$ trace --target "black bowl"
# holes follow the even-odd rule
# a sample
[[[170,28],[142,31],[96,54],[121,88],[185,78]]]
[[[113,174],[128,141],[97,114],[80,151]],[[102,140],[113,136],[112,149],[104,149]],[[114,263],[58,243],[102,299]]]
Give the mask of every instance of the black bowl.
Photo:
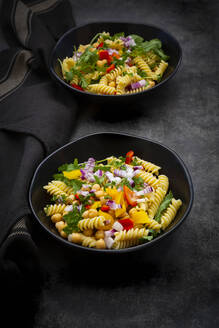
[[[181,48],[177,40],[167,32],[157,27],[144,24],[108,22],[104,22],[100,23],[92,23],[84,25],[71,29],[64,34],[57,43],[52,52],[51,55],[49,64],[52,75],[58,83],[67,88],[75,95],[82,95],[87,98],[87,100],[94,102],[105,102],[124,101],[124,98],[130,102],[130,100],[136,100],[145,95],[152,90],[154,90],[169,80],[177,71],[181,62],[182,52]],[[110,32],[111,35],[119,32],[123,32],[127,35],[132,34],[137,34],[141,36],[146,40],[150,40],[154,38],[158,38],[162,41],[163,49],[166,54],[170,56],[168,67],[160,83],[159,83],[152,88],[142,92],[134,94],[113,96],[111,95],[99,95],[81,91],[73,88],[67,83],[63,79],[60,65],[58,59],[63,60],[66,56],[71,57],[73,53],[74,46],[78,47],[81,44],[88,44],[96,34],[105,31]]]
[[[149,247],[157,245],[162,240],[176,230],[188,215],[191,209],[193,201],[193,189],[191,177],[184,163],[176,153],[167,147],[159,143],[146,139],[126,134],[112,133],[96,133],[80,138],[60,148],[43,160],[34,173],[29,192],[29,200],[31,208],[35,218],[46,231],[53,237],[72,248],[87,252],[112,254],[113,253],[125,253],[145,249]],[[118,250],[104,250],[87,248],[76,244],[71,243],[60,236],[51,220],[45,214],[43,210],[46,204],[50,203],[50,198],[43,188],[52,178],[53,174],[57,172],[57,168],[62,164],[71,162],[76,156],[80,162],[86,161],[89,157],[93,157],[98,160],[111,156],[121,156],[128,152],[132,148],[138,156],[146,160],[153,162],[162,167],[161,172],[169,177],[170,187],[175,198],[180,198],[183,203],[171,225],[160,236],[149,242],[130,248]]]

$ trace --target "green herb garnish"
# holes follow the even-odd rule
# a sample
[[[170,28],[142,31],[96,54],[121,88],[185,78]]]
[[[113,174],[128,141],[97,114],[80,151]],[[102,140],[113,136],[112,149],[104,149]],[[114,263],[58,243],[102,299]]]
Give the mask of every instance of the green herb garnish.
[[[78,226],[78,222],[83,218],[81,214],[76,205],[74,205],[73,208],[73,210],[67,214],[63,216],[63,218],[67,224],[67,225],[63,230],[67,235],[71,234],[73,232],[78,232],[79,230]]]
[[[154,219],[158,222],[160,223],[160,221],[162,214],[168,207],[172,200],[173,196],[172,192],[170,191],[166,196],[159,207]]]

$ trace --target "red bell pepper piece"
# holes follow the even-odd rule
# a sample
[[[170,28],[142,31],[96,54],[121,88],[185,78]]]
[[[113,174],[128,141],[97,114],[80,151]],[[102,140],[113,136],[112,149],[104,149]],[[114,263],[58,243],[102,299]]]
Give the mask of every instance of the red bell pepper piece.
[[[77,200],[80,200],[79,196],[76,192],[75,197]]]
[[[134,192],[125,185],[123,187],[125,197],[129,205],[134,206],[138,205],[137,204],[137,198]]]
[[[109,66],[110,65],[113,59],[113,58],[110,54],[107,60]]]
[[[98,49],[103,47],[104,43],[102,41],[96,48]]]
[[[120,57],[120,55],[116,53],[112,53],[112,57],[116,57],[118,60]]]
[[[90,209],[91,205],[85,205],[85,207],[87,210]]]
[[[129,230],[133,228],[134,227],[134,223],[133,220],[132,220],[128,218],[126,219],[121,219],[120,218],[119,223],[123,226],[124,230]]]
[[[115,64],[111,64],[107,69],[106,72],[108,73],[113,70],[115,69]]]
[[[72,83],[71,86],[76,89],[83,91],[85,90],[80,86],[76,84]]]
[[[134,157],[134,153],[131,149],[126,155],[126,159],[125,162],[126,164],[130,164],[132,161],[133,155]]]
[[[99,59],[101,60],[106,59],[108,62],[109,56],[109,54],[107,50],[100,50],[99,53]]]
[[[110,210],[110,207],[106,205],[104,205],[101,207],[101,211],[106,212]]]

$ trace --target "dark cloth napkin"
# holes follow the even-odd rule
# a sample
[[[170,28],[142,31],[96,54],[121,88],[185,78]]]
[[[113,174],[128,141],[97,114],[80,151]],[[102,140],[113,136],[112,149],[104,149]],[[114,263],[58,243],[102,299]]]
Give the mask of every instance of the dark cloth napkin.
[[[39,262],[37,254],[37,249],[32,239],[29,228],[30,212],[28,201],[28,188],[35,169],[42,159],[58,147],[68,141],[74,126],[75,117],[77,110],[77,104],[70,93],[57,85],[52,80],[49,74],[48,61],[51,50],[61,35],[67,30],[75,25],[69,1],[52,0],[34,1],[3,0],[1,6],[1,41],[8,44],[8,48],[3,49],[0,53],[0,144],[1,154],[0,169],[1,173],[0,230],[0,261],[2,282],[7,286],[8,281],[12,290],[16,282],[20,284],[33,278],[39,272]]]

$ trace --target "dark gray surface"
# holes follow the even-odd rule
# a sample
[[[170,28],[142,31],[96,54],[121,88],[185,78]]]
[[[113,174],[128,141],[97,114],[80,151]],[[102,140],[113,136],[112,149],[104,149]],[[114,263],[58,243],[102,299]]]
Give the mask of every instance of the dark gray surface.
[[[36,315],[35,328],[106,327],[148,327],[171,328],[177,327],[210,328],[219,327],[218,311],[219,307],[219,266],[218,183],[219,179],[218,154],[219,135],[218,131],[217,86],[218,77],[216,69],[218,63],[216,52],[216,8],[216,1],[109,1],[81,1],[72,1],[77,24],[101,20],[129,21],[154,24],[166,29],[178,39],[183,49],[183,61],[179,72],[165,87],[148,97],[144,104],[131,106],[127,109],[117,109],[121,113],[117,117],[104,107],[100,110],[88,104],[82,109],[72,139],[92,132],[105,131],[126,132],[160,141],[175,150],[183,158],[191,173],[194,184],[195,198],[193,209],[185,223],[181,226],[173,243],[166,251],[166,256],[149,264],[145,255],[135,256],[121,263],[111,261],[109,269],[102,259],[85,258],[65,251],[47,240],[45,235],[36,238],[40,251],[42,265],[46,273],[46,282],[43,288],[38,309]]]

